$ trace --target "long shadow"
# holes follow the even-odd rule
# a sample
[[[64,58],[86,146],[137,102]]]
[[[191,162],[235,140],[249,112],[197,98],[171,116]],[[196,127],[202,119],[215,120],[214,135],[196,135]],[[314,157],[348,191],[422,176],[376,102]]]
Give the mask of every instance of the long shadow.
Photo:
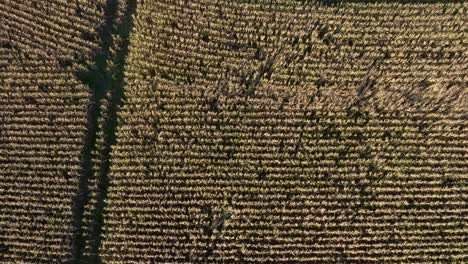
[[[118,126],[118,110],[123,106],[124,98],[124,85],[125,87],[124,74],[125,62],[128,54],[129,38],[131,32],[133,28],[132,14],[134,14],[136,9],[136,0],[128,0],[125,11],[115,29],[115,34],[121,40],[116,43],[116,51],[112,60],[114,67],[110,69],[113,77],[110,89],[110,98],[108,98],[106,112],[103,116],[103,132],[104,138],[102,147],[99,154],[101,162],[99,167],[98,190],[96,203],[93,207],[92,212],[93,220],[90,227],[91,236],[90,241],[90,255],[82,258],[83,263],[102,263],[100,254],[100,250],[103,230],[106,201],[108,192],[109,180],[108,176],[110,169],[110,156],[112,147],[116,142],[116,133]]]
[[[136,9],[136,0],[121,1],[117,0],[108,0],[104,11],[105,21],[99,32],[100,50],[95,56],[94,65],[89,66],[87,71],[76,73],[79,79],[90,88],[91,94],[87,114],[87,131],[81,156],[81,167],[79,184],[72,211],[73,223],[73,230],[71,248],[71,263],[101,263],[100,256],[100,251],[104,213],[106,203],[110,162],[109,158],[112,146],[116,140],[116,129],[118,125],[117,112],[123,103],[124,91],[124,73],[125,61],[128,53],[129,37],[133,27],[132,15]],[[95,172],[93,154],[96,150],[99,151],[99,166],[96,199],[95,204],[90,204],[90,179]],[[104,136],[102,145],[97,146],[97,133],[100,120],[102,125],[102,131]],[[92,219],[90,225],[85,225],[84,216],[86,208],[91,208]],[[87,241],[90,248],[89,256],[84,257],[82,252]],[[124,3],[124,11],[119,13],[119,3]],[[107,104],[105,113],[101,112],[103,103]],[[88,235],[84,237],[83,232],[86,227]],[[109,93],[110,97],[105,97]]]

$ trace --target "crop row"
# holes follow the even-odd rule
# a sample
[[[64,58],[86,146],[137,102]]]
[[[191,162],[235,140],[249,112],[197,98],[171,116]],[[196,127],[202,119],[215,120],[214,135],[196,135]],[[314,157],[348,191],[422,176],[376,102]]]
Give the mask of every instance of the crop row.
[[[106,234],[102,252],[105,260],[112,262],[174,261],[178,263],[201,262],[266,262],[270,259],[300,262],[336,262],[345,259],[351,262],[394,262],[397,255],[405,262],[424,262],[466,259],[463,249],[467,245],[462,239],[466,228],[462,223],[468,180],[466,176],[467,161],[466,122],[463,112],[447,114],[404,111],[383,113],[368,113],[364,111],[327,111],[281,107],[281,100],[271,102],[265,110],[260,108],[268,98],[259,96],[249,100],[237,99],[247,105],[239,106],[218,96],[214,108],[209,97],[197,92],[211,87],[154,84],[127,92],[128,100],[122,112],[117,145],[113,148],[108,207],[105,224]]]
[[[466,72],[463,65],[467,62],[462,30],[466,23],[466,5],[462,3],[374,3],[354,2],[328,6],[312,1],[198,1],[139,1],[126,69],[126,103],[120,114],[117,145],[113,147],[102,253],[104,261],[119,263],[140,262],[161,263],[268,263],[272,262],[371,263],[461,261],[467,258],[463,219],[467,188]]]
[[[221,81],[249,86],[258,77],[259,81],[279,85],[303,85],[308,89],[319,88],[324,97],[336,97],[341,104],[350,104],[355,95],[351,96],[367,76],[379,87],[371,100],[383,108],[393,105],[395,110],[402,106],[415,108],[432,109],[440,98],[458,96],[466,99],[466,94],[460,94],[466,85],[466,74],[463,66],[466,62],[466,44],[460,31],[466,24],[466,6],[460,3],[442,4],[412,4],[398,5],[383,3],[378,6],[356,3],[338,7],[327,7],[281,1],[274,3],[260,1],[224,3],[199,0],[186,4],[180,1],[158,1],[146,4],[137,12],[136,27],[140,34],[135,34],[133,59],[143,61],[139,70],[128,73],[142,75],[143,79],[155,79],[163,83],[196,83],[216,85]],[[415,97],[418,90],[428,90],[429,98],[422,97],[420,102],[415,102],[407,97]],[[443,88],[450,91],[440,92]]]
[[[97,47],[97,30],[103,20],[102,11],[104,1],[64,1],[60,0],[42,1],[5,0],[0,3],[0,198],[0,263],[50,263],[69,261],[72,254],[72,241],[74,213],[72,207],[78,192],[78,184],[81,172],[81,154],[86,133],[86,123],[90,91],[75,75],[80,63],[90,64]]]

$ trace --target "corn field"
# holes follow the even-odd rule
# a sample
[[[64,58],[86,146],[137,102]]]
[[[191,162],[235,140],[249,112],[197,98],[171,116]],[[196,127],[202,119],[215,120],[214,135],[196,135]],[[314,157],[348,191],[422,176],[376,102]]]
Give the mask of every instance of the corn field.
[[[0,0],[0,207],[0,263],[468,263],[468,37],[468,4],[464,1],[412,1],[174,0],[50,0],[40,1]]]

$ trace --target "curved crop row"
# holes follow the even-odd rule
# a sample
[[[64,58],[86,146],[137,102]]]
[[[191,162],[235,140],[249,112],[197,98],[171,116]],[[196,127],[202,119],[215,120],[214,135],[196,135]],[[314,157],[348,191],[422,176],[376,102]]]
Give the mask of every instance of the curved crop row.
[[[138,5],[126,71],[126,102],[121,112],[117,141],[111,156],[110,184],[102,250],[103,260],[110,263],[415,263],[462,262],[467,260],[466,215],[468,151],[466,49],[465,30],[467,21],[466,3],[344,2],[336,5],[326,5],[313,1],[210,1],[142,1]]]

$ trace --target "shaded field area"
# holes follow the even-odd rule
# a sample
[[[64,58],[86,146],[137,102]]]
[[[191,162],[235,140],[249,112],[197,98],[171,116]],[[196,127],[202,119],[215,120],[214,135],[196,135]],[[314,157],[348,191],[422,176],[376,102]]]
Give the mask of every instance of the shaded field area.
[[[0,263],[464,263],[468,261],[467,223],[468,177],[468,78],[467,39],[468,5],[463,1],[375,1],[163,0],[35,1],[0,0],[0,209]]]

